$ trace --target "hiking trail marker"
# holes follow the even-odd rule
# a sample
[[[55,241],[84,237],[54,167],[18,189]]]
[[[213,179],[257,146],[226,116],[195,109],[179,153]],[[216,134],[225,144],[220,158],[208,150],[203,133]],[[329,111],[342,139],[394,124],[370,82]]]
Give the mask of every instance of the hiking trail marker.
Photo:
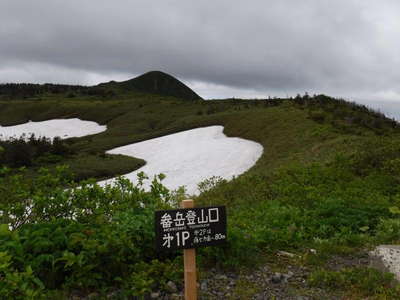
[[[194,208],[194,200],[183,200],[181,204],[182,209],[155,211],[155,218],[156,246],[158,251],[163,252],[184,249],[184,262],[185,296],[185,300],[197,300],[196,264],[195,248],[207,246],[215,246],[224,244],[227,238],[226,227],[226,211],[224,206],[204,207]]]

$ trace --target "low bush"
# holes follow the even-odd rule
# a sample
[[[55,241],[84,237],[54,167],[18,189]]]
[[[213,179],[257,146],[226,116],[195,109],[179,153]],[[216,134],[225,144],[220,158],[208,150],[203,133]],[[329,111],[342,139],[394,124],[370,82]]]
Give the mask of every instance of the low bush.
[[[142,183],[145,177],[142,173],[137,187],[128,180],[121,177],[113,187],[109,185],[103,188],[91,181],[86,182],[78,188],[65,189],[65,185],[70,183],[65,168],[58,168],[56,174],[42,169],[40,176],[28,182],[22,174],[10,174],[10,170],[2,169],[3,177],[0,177],[0,189],[3,193],[0,202],[0,256],[0,295],[22,295],[43,296],[50,291],[60,289],[89,291],[93,289],[107,290],[118,287],[124,289],[126,294],[139,295],[153,289],[162,289],[168,281],[180,276],[181,269],[172,266],[177,253],[159,256],[154,247],[154,213],[155,209],[170,208],[168,203],[173,201],[171,194],[160,182],[163,176],[154,177],[149,193],[143,190]],[[153,276],[161,276],[156,281]]]
[[[29,167],[36,164],[40,165],[44,163],[59,163],[63,156],[68,156],[73,152],[69,146],[63,141],[57,137],[52,140],[45,137],[36,138],[33,134],[29,137],[23,136],[6,140],[0,141],[0,165],[15,168],[24,167]]]
[[[3,299],[44,299],[43,294],[44,286],[42,282],[33,274],[33,270],[29,265],[26,269],[21,271],[16,270],[12,265],[12,256],[5,252],[0,251],[0,294]],[[0,231],[4,232],[4,227],[2,230],[0,227]]]

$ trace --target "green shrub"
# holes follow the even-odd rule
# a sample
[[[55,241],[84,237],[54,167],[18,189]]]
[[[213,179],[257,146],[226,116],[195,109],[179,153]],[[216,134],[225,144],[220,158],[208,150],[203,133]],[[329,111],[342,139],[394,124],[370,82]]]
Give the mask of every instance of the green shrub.
[[[399,218],[396,218],[392,219],[381,219],[377,227],[376,232],[376,237],[377,243],[398,243],[400,240],[400,220]]]
[[[127,296],[141,296],[149,293],[153,291],[167,290],[167,283],[170,281],[177,283],[181,283],[183,276],[183,269],[182,262],[178,259],[174,261],[167,260],[164,262],[157,260],[152,260],[148,263],[144,262],[140,262],[133,265],[131,273],[124,280],[120,279],[119,280],[123,281],[123,286]]]
[[[0,191],[4,192],[0,200],[0,252],[4,253],[4,265],[7,269],[7,280],[24,280],[28,283],[19,287],[19,281],[15,283],[17,290],[28,289],[29,278],[41,285],[31,287],[33,294],[56,289],[98,289],[119,286],[127,286],[126,281],[143,276],[142,280],[147,283],[156,272],[157,266],[145,272],[146,268],[138,272],[138,266],[152,262],[157,255],[154,246],[154,210],[170,207],[168,203],[173,200],[171,194],[160,182],[165,176],[160,175],[153,179],[150,192],[146,192],[141,185],[146,178],[144,174],[139,174],[139,185],[135,186],[127,179],[120,178],[114,186],[100,187],[90,180],[76,189],[66,189],[64,185],[70,183],[65,168],[58,168],[55,174],[45,170],[41,170],[41,175],[30,181],[20,174],[7,174],[7,170],[3,169],[4,176],[0,178]],[[165,277],[157,281],[161,289],[164,281],[172,278],[176,272],[166,272],[160,274]],[[12,292],[5,286],[0,286],[0,295],[7,295]],[[139,281],[136,286],[131,285],[131,290],[138,294],[141,290]],[[160,258],[163,259],[174,258],[177,254],[171,253]],[[169,261],[157,265],[169,270]],[[0,271],[0,285],[2,276]]]
[[[37,164],[50,163],[55,163],[60,161],[63,156],[66,157],[73,153],[69,146],[62,140],[58,137],[54,138],[53,141],[45,137],[36,137],[33,134],[28,137],[24,135],[18,138],[11,138],[8,140],[0,141],[0,146],[2,150],[0,152],[0,165],[15,168],[26,166],[27,167]]]
[[[44,286],[42,282],[38,278],[34,276],[32,268],[30,266],[26,267],[23,271],[19,271],[15,269],[12,265],[12,257],[6,252],[0,251],[0,295],[2,299],[45,299],[43,294]]]

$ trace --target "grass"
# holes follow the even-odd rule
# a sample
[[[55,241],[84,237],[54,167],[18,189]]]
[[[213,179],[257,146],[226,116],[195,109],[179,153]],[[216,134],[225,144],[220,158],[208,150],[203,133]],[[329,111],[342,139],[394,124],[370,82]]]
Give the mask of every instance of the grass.
[[[66,164],[75,176],[75,180],[80,181],[88,178],[107,179],[110,174],[110,170],[113,170],[113,175],[117,176],[122,175],[129,173],[133,169],[138,169],[146,163],[142,160],[121,155],[111,155],[105,154],[92,155],[78,155],[66,160],[62,163]]]
[[[56,118],[68,118],[77,117],[107,125],[108,131],[96,135],[66,140],[70,147],[80,153],[62,162],[71,166],[79,180],[89,177],[104,178],[126,173],[141,166],[144,162],[140,159],[104,154],[106,150],[116,147],[188,129],[213,125],[223,125],[225,135],[253,140],[263,145],[264,153],[254,167],[231,182],[215,179],[205,184],[203,193],[195,199],[198,205],[223,204],[227,206],[229,218],[228,227],[229,243],[226,247],[206,248],[199,250],[203,268],[213,265],[238,271],[259,261],[270,261],[278,250],[290,251],[301,257],[297,263],[306,265],[314,271],[308,281],[314,286],[330,290],[339,290],[350,297],[365,296],[390,298],[396,290],[390,287],[385,291],[370,288],[365,295],[364,289],[373,280],[387,284],[387,276],[367,270],[329,271],[328,260],[335,255],[352,256],[379,243],[393,243],[399,241],[400,225],[398,218],[400,203],[400,148],[399,131],[396,124],[380,115],[363,107],[330,98],[310,97],[253,101],[247,100],[185,101],[169,97],[126,92],[109,99],[82,97],[50,96],[44,100],[0,101],[0,124],[5,125]],[[254,286],[246,290],[247,282],[239,282],[238,292],[246,296],[259,288]],[[309,248],[316,249],[318,256],[309,255]]]
[[[0,121],[2,125],[8,125],[20,123],[30,120],[37,121],[58,118],[78,118],[94,121],[108,126],[108,131],[96,135],[69,139],[72,149],[79,150],[81,161],[86,154],[89,161],[86,165],[95,169],[97,164],[102,164],[101,158],[97,160],[89,156],[95,153],[100,153],[116,147],[192,128],[211,125],[225,125],[225,134],[250,139],[261,143],[265,149],[265,153],[253,171],[264,173],[272,169],[295,162],[325,161],[330,159],[336,150],[347,151],[366,139],[357,135],[348,135],[344,136],[329,124],[321,124],[309,119],[307,111],[298,107],[292,103],[287,102],[282,105],[274,107],[268,107],[260,103],[248,101],[198,101],[192,102],[182,101],[172,98],[146,95],[138,97],[133,94],[130,99],[114,100],[95,100],[62,98],[57,100],[4,101],[0,102]],[[117,164],[107,172],[109,176],[126,172]],[[129,171],[138,167],[138,162],[132,164],[131,159],[127,158],[126,165],[131,166]],[[198,111],[205,111],[200,116]],[[103,171],[99,176],[104,177]]]
[[[315,287],[324,288],[330,290],[341,290],[345,286],[351,286],[353,289],[344,296],[348,299],[360,299],[366,297],[370,299],[394,299],[400,294],[400,286],[394,287],[393,289],[393,274],[382,273],[374,269],[363,267],[365,268],[353,268],[343,269],[340,271],[336,271],[316,270],[311,273],[309,280],[311,286]]]

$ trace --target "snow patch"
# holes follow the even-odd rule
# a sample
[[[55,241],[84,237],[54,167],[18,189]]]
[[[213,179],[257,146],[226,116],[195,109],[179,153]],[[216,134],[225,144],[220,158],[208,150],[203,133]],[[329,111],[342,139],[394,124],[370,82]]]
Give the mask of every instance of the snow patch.
[[[11,138],[18,138],[25,134],[27,136],[33,134],[37,137],[46,137],[52,139],[59,137],[63,139],[74,137],[80,137],[99,133],[104,131],[108,128],[92,121],[86,121],[75,118],[69,119],[58,119],[36,122],[29,121],[28,123],[21,124],[13,126],[0,126],[0,140],[5,140]]]
[[[136,171],[123,175],[134,183],[137,183],[137,174],[142,171],[151,178],[155,175],[162,173],[166,175],[163,184],[168,188],[172,190],[176,189],[184,185],[188,194],[199,194],[197,184],[204,180],[213,176],[218,176],[228,180],[243,173],[253,166],[263,153],[263,147],[259,144],[255,142],[239,138],[231,138],[223,134],[223,126],[211,126],[177,133],[141,142],[120,147],[107,151],[110,154],[120,154],[140,158],[146,160],[146,165]],[[112,184],[115,179],[111,179],[99,182],[99,185]]]

